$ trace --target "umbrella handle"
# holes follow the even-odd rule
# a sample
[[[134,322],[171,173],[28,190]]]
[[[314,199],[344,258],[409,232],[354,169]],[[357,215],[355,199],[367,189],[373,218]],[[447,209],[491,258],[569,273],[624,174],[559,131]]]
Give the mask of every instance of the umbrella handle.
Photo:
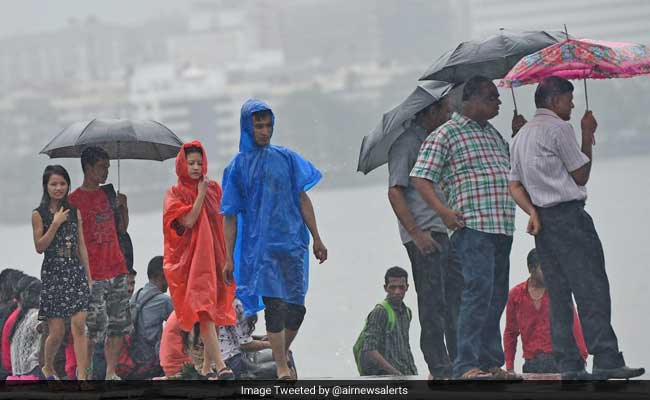
[[[512,86],[510,86],[512,96],[514,107],[515,116],[516,115],[518,115],[518,112],[516,100],[514,93],[514,90]]]
[[[587,88],[586,78],[587,77],[583,78],[584,86],[585,95],[586,107],[586,111],[589,111],[588,97]]]
[[[586,78],[587,77],[583,78],[584,88],[585,93],[586,111],[589,111],[588,98],[587,87]],[[595,136],[594,134],[592,145],[594,146],[596,145],[596,141]]]
[[[119,194],[120,190],[120,151],[120,143],[118,140],[117,145],[118,164],[118,189],[117,191]]]

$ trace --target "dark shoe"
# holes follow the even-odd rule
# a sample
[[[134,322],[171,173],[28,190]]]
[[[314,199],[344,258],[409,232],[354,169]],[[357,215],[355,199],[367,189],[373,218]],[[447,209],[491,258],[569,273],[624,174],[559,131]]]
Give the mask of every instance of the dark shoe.
[[[561,375],[561,379],[564,380],[591,380],[598,379],[598,378],[591,374],[586,371],[587,370],[581,369],[583,370],[568,371],[562,372]]]
[[[593,368],[593,375],[594,375],[601,379],[628,379],[637,377],[642,375],[646,372],[644,368],[631,368],[627,366],[623,366],[618,368],[608,369]]]

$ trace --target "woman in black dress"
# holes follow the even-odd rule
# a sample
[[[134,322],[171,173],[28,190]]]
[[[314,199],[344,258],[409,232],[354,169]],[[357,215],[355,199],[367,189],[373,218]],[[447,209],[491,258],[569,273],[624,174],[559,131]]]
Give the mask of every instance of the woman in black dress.
[[[64,336],[66,319],[70,319],[77,365],[77,379],[86,380],[88,371],[87,358],[88,345],[85,330],[91,283],[87,252],[83,236],[81,214],[74,208],[70,208],[67,199],[71,183],[67,171],[60,165],[46,166],[43,176],[43,195],[40,206],[32,212],[33,235],[36,251],[40,254],[45,254],[41,270],[42,289],[39,313],[39,318],[47,320],[48,328],[48,336],[45,342],[44,354],[43,375],[49,380],[58,379],[53,366],[54,359]]]

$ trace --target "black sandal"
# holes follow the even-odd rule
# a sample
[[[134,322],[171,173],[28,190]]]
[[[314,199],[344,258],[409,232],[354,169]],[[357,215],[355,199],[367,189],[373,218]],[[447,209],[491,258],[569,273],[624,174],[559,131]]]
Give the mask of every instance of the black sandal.
[[[212,368],[211,371],[205,375],[200,372],[197,371],[197,376],[198,380],[217,380],[218,378],[218,374]]]
[[[229,367],[225,367],[223,368],[217,372],[217,376],[218,380],[234,380],[236,379],[233,371]]]

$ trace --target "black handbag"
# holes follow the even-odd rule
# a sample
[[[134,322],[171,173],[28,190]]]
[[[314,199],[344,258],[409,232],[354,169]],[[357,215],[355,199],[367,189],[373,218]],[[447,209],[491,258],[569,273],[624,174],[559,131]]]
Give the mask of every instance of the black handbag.
[[[119,245],[126,262],[128,272],[129,271],[133,271],[134,259],[132,241],[129,234],[125,230],[122,234],[118,228],[120,226],[121,216],[117,208],[116,201],[117,194],[112,184],[100,186],[107,196],[114,214],[115,222]]]

